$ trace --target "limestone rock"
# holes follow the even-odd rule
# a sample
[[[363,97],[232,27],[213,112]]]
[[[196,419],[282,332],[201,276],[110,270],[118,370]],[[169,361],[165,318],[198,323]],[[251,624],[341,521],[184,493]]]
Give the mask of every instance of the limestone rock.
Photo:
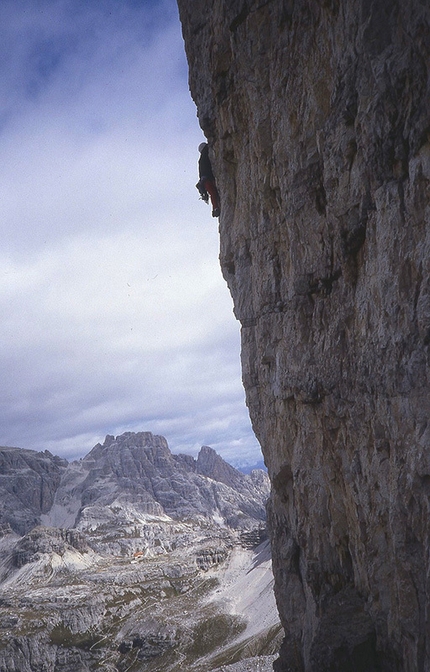
[[[203,446],[198,455],[196,463],[196,472],[200,474],[211,478],[228,486],[238,489],[243,489],[246,482],[246,477],[226,462],[211,448],[207,446]]]
[[[49,451],[39,452],[16,448],[0,447],[0,524],[10,525],[18,533],[24,534],[39,523],[41,513],[45,513],[51,508],[56,491],[62,476],[67,466],[67,461],[52,455]]]
[[[165,626],[152,619],[146,622],[140,623],[139,630],[129,634],[127,638],[122,641],[118,648],[119,652],[124,654],[137,649],[137,656],[138,660],[145,660],[159,657],[171,648],[175,646],[177,635],[176,628]]]
[[[272,653],[279,644],[281,629],[274,600],[270,555],[254,547],[265,528],[265,504],[270,491],[267,473],[255,471],[247,477],[225,463],[210,447],[203,450],[202,458],[172,455],[165,439],[147,432],[127,433],[117,437],[108,437],[79,462],[68,463],[48,454],[4,448],[0,482],[4,484],[4,517],[0,525],[0,670],[28,672],[71,672],[100,669],[110,672],[129,669],[174,672],[179,667],[199,672],[218,666],[217,647],[223,647],[222,660],[237,659],[238,636],[249,630],[254,640],[252,650]],[[255,613],[254,602],[260,602],[263,594],[265,610],[262,624]],[[238,603],[244,581],[252,588],[248,599]],[[15,510],[6,507],[9,493],[15,493]],[[239,642],[244,655],[249,656],[248,643]],[[228,592],[229,600],[219,598],[222,589]],[[42,481],[50,483],[44,491]],[[34,485],[35,492],[24,491]]]
[[[14,565],[19,568],[28,563],[36,561],[40,559],[41,555],[54,553],[58,555],[63,556],[68,548],[72,548],[82,553],[89,551],[88,545],[84,536],[76,530],[66,530],[51,528],[45,528],[40,526],[34,528],[26,535],[19,540],[14,549]]]
[[[71,505],[70,496],[72,490],[75,503],[76,516],[73,526],[86,530],[101,523],[109,524],[114,518],[118,523],[121,517],[130,525],[133,516],[168,517],[175,520],[203,518],[211,521],[215,517],[231,528],[251,528],[265,521],[265,503],[269,493],[268,476],[264,473],[260,484],[253,475],[245,476],[229,465],[210,448],[202,448],[197,460],[190,457],[172,455],[165,438],[147,432],[133,433],[129,432],[115,438],[108,436],[103,445],[99,444],[76,466],[73,480],[69,482],[67,473],[58,489],[53,508],[55,516],[61,516],[60,511]],[[211,457],[200,457],[202,453]]]
[[[200,550],[196,557],[196,561],[198,568],[204,571],[208,571],[211,568],[220,564],[226,560],[227,556],[227,552],[225,547],[207,547]]]
[[[70,464],[46,451],[42,453],[16,448],[0,448],[0,532],[10,529],[19,534],[27,534],[36,526],[79,530],[86,533],[100,531],[106,544],[109,537],[102,532],[110,530],[116,545],[121,536],[133,536],[136,525],[141,529],[143,537],[150,536],[154,545],[162,546],[158,524],[165,525],[169,520],[202,519],[236,529],[251,529],[265,522],[265,504],[270,492],[269,478],[265,472],[255,471],[246,476],[229,465],[209,447],[203,447],[197,459],[184,455],[172,455],[165,438],[148,432],[127,433],[117,437],[107,436],[103,444],[97,444],[84,459]],[[121,526],[125,534],[119,534]]]
[[[245,551],[231,543],[201,541],[198,528],[189,531],[188,546],[153,558],[136,559],[114,556],[98,556],[91,552],[79,551],[65,542],[66,531],[38,529],[17,542],[15,547],[5,547],[5,539],[0,540],[0,567],[4,573],[7,564],[10,571],[1,583],[0,618],[0,669],[27,672],[71,672],[101,669],[111,672],[128,669],[175,672],[179,669],[201,672],[219,667],[219,660],[230,662],[238,659],[241,650],[245,656],[274,651],[279,645],[280,628],[273,596],[273,580],[267,548]],[[31,553],[24,563],[10,564],[10,558],[27,549]],[[263,616],[259,609],[264,602]]]
[[[430,345],[430,76],[430,5],[422,0],[354,0],[350,2],[303,0],[209,0],[205,4],[178,0],[190,72],[190,86],[202,128],[209,141],[212,161],[221,197],[220,261],[242,328],[242,371],[252,423],[263,450],[272,484],[270,515],[277,602],[286,636],[276,670],[422,672],[430,667],[429,581],[430,515],[429,349]]]

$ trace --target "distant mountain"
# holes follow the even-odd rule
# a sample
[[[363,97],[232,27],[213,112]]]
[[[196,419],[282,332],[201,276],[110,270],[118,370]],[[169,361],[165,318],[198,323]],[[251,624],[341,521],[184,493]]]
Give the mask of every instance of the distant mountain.
[[[147,432],[127,433],[117,437],[109,436],[80,461],[70,463],[46,451],[42,453],[16,448],[0,448],[0,670],[27,672],[87,672],[102,669],[108,672],[174,672],[185,669],[203,672],[257,653],[273,654],[279,646],[281,631],[272,589],[273,580],[268,543],[265,539],[265,505],[270,489],[266,472],[257,470],[245,475],[225,462],[212,448],[203,447],[196,459],[188,455],[172,455],[165,438]]]
[[[269,481],[264,473],[257,471],[244,475],[227,463],[211,448],[204,446],[196,459],[188,455],[173,455],[169,449],[166,439],[148,432],[133,433],[129,432],[117,437],[107,436],[103,444],[97,444],[86,457],[79,461],[70,463],[46,451],[42,453],[16,448],[0,448],[0,524],[9,524],[13,531],[23,535],[39,524],[55,527],[86,529],[94,529],[110,520],[129,519],[133,509],[135,516],[168,516],[174,519],[195,518],[218,521],[233,529],[248,529],[265,520],[265,502],[269,493]],[[112,513],[114,502],[118,510]]]
[[[260,461],[252,465],[240,466],[236,466],[236,467],[241,473],[248,474],[255,470],[262,470],[267,473],[267,468],[263,460]]]

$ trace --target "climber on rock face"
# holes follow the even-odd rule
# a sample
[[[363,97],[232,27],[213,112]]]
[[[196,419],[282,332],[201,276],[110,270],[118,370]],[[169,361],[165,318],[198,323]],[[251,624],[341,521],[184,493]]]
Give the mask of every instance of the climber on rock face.
[[[216,186],[209,155],[208,143],[204,142],[199,145],[200,158],[198,163],[199,173],[199,181],[196,185],[197,190],[198,189],[202,199],[207,203],[210,195],[212,206],[212,217],[219,217],[220,213],[220,201],[218,191]]]

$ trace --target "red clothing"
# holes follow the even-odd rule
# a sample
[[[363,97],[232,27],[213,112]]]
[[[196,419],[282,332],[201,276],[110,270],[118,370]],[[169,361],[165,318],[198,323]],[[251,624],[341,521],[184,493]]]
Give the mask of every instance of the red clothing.
[[[210,197],[213,210],[216,210],[220,208],[220,201],[218,191],[216,186],[214,180],[209,178],[205,178],[203,182],[202,187],[208,192]]]
[[[207,203],[210,196],[212,207],[212,217],[219,217],[220,213],[220,200],[218,191],[216,186],[209,155],[209,149],[207,143],[203,143],[198,147],[201,154],[198,165],[199,171],[199,181],[196,186],[203,200]]]

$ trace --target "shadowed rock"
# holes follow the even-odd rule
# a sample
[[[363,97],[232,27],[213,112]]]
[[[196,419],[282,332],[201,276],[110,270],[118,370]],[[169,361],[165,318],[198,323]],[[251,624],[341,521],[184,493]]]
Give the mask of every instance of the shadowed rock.
[[[209,0],[201,6],[191,0],[178,0],[189,66],[189,81],[201,125],[210,145],[212,164],[221,196],[220,257],[222,271],[232,294],[236,318],[241,322],[243,381],[253,426],[263,450],[272,484],[270,514],[277,601],[286,636],[277,671],[425,672],[430,666],[429,577],[430,537],[429,493],[430,267],[429,5],[421,0],[269,1]]]

